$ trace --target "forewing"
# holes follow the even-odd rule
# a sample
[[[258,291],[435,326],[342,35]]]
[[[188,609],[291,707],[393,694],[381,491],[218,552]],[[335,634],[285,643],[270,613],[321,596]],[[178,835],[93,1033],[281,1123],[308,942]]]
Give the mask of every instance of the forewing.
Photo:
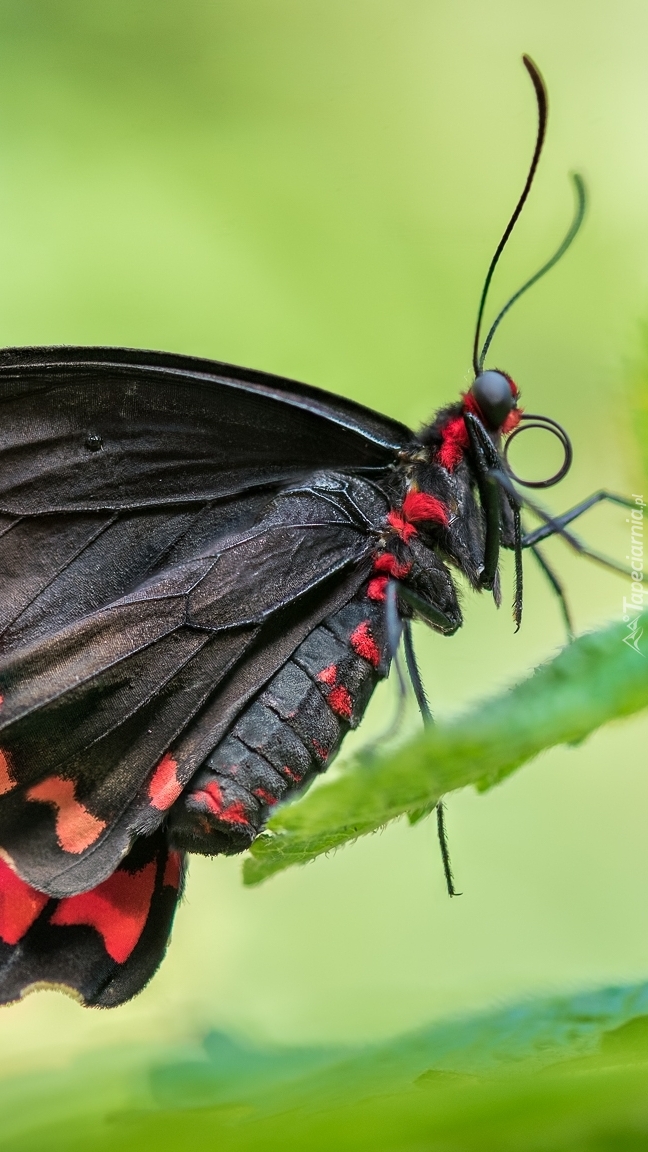
[[[10,349],[0,354],[0,512],[21,516],[49,512],[97,512],[201,504],[255,489],[288,483],[319,468],[384,471],[393,463],[396,453],[414,438],[407,428],[364,407],[296,382],[207,360],[119,349],[85,348]]]
[[[0,653],[13,651],[127,594],[153,575],[223,538],[251,527],[274,492],[322,467],[383,476],[412,435],[405,427],[352,402],[288,380],[211,361],[119,349],[35,348],[0,352]]]
[[[92,890],[61,900],[51,899],[27,884],[0,859],[0,1003],[15,1001],[36,988],[55,987],[70,992],[88,1006],[111,1007],[124,1002],[140,991],[156,970],[165,952],[183,879],[183,856],[168,849],[163,832],[138,840],[133,850],[104,882]]]

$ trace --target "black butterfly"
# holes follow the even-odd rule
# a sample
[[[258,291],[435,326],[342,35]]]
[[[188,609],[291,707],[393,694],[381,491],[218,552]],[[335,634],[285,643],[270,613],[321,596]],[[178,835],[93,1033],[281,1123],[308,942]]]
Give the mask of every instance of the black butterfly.
[[[561,597],[560,584],[536,548],[539,541],[565,527],[604,493],[525,534],[520,527],[520,498],[501,450],[502,434],[515,434],[521,418],[516,387],[505,373],[483,370],[484,355],[503,310],[478,357],[481,318],[493,269],[529,191],[543,142],[547,103],[538,70],[525,58],[539,101],[539,133],[527,184],[489,270],[479,311],[474,358],[475,382],[464,398],[444,409],[419,433],[357,404],[288,380],[211,361],[117,348],[16,348],[0,353],[0,796],[0,1001],[9,1001],[40,985],[62,985],[88,1004],[112,1007],[144,986],[162,957],[182,882],[184,853],[237,853],[251,844],[271,808],[327,766],[348,729],[358,723],[379,677],[385,676],[403,630],[407,663],[424,716],[428,711],[412,648],[409,619],[418,616],[444,635],[456,631],[462,620],[450,568],[458,568],[474,588],[499,594],[498,549],[514,549],[517,563],[516,620],[521,619],[521,550],[531,547]],[[570,232],[546,270],[570,244],[583,216],[584,194],[578,180],[578,211]],[[540,420],[560,437],[569,466],[570,443],[559,425]],[[453,884],[442,837],[449,891]]]

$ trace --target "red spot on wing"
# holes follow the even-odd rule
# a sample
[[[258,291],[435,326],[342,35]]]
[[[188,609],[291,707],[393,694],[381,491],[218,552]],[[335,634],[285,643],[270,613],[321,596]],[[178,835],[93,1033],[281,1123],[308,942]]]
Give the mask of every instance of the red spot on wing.
[[[16,787],[16,781],[13,772],[13,767],[10,752],[0,749],[0,795],[4,795]]]
[[[319,673],[318,673],[316,678],[318,681],[328,685],[334,685],[337,678],[337,667],[335,664],[331,664]]]
[[[406,519],[412,521],[431,521],[447,527],[450,518],[448,508],[440,499],[424,492],[412,489],[407,494],[403,502],[402,511]]]
[[[350,643],[352,648],[355,653],[368,661],[376,669],[380,662],[381,654],[371,632],[369,622],[365,621],[358,625],[350,637]]]
[[[178,798],[183,790],[184,785],[177,779],[177,762],[168,751],[158,763],[149,782],[148,793],[151,805],[158,810],[163,811],[169,808]]]
[[[384,601],[386,597],[386,590],[388,579],[386,576],[380,576],[369,581],[367,588],[367,597],[374,601]]]
[[[182,858],[181,853],[174,851],[170,851],[165,865],[165,869],[163,879],[163,887],[171,887],[175,889],[179,889],[182,869]]]
[[[348,690],[342,685],[338,685],[331,690],[327,697],[327,703],[333,712],[344,719],[350,719],[352,712],[352,701]]]
[[[0,859],[0,937],[6,944],[15,945],[25,934],[48,902],[49,897],[33,888],[20,878],[8,865],[5,861]]]
[[[49,922],[59,926],[88,925],[96,929],[103,938],[106,951],[117,963],[123,964],[131,954],[141,935],[148,916],[155,883],[156,863],[152,861],[138,872],[130,873],[120,868],[97,887],[89,891],[61,900]]]
[[[31,788],[27,793],[27,799],[51,804],[56,808],[55,825],[57,839],[61,848],[68,853],[81,854],[96,841],[106,826],[106,822],[93,815],[75,796],[74,782],[57,776],[52,776]]]
[[[459,416],[448,421],[441,429],[442,442],[437,455],[438,462],[449,471],[453,471],[462,459],[464,450],[469,446],[469,437],[463,417]]]

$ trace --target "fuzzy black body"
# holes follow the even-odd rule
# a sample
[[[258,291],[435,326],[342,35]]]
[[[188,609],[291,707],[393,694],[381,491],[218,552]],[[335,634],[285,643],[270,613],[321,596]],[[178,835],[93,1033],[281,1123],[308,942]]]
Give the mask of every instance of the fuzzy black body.
[[[138,991],[161,959],[180,883],[161,883],[170,854],[236,852],[248,847],[272,809],[329,765],[348,729],[359,722],[375,685],[389,667],[385,589],[395,582],[402,616],[418,614],[449,635],[462,623],[451,568],[480,588],[486,523],[469,448],[457,449],[452,422],[463,419],[462,404],[446,411],[422,436],[368,409],[301,384],[212,362],[112,349],[18,349],[0,354],[0,849],[0,999],[9,1000],[42,981],[67,985],[87,1003],[114,1004]]]

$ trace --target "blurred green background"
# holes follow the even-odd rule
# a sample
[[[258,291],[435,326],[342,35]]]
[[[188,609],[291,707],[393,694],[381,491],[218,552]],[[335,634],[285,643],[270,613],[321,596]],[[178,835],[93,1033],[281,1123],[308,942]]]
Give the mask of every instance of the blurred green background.
[[[289,375],[359,399],[415,425],[468,384],[473,319],[487,262],[523,181],[534,138],[534,102],[520,53],[530,52],[544,71],[551,99],[549,141],[533,197],[495,284],[492,309],[553,251],[573,212],[568,171],[582,171],[592,196],[586,228],[563,264],[517,306],[498,337],[490,362],[515,376],[528,407],[563,421],[574,438],[576,458],[572,474],[550,497],[557,511],[599,487],[645,493],[631,431],[648,304],[648,8],[639,0],[494,0],[0,0],[0,340],[3,344],[94,343],[158,348],[210,356]],[[449,1015],[564,990],[648,977],[648,781],[645,770],[646,720],[603,731],[580,749],[552,751],[486,796],[467,791],[452,799],[447,818],[461,900],[447,900],[431,823],[396,827],[251,891],[242,889],[238,860],[192,861],[187,897],[179,912],[169,954],[157,978],[133,1003],[109,1013],[86,1011],[54,992],[39,994],[0,1013],[0,1073],[37,1069],[114,1045],[178,1043],[214,1027],[260,1041],[329,1045],[377,1040]],[[529,569],[523,630],[514,637],[509,611],[467,595],[464,631],[450,642],[419,631],[417,641],[433,707],[443,716],[517,678],[564,642],[557,607],[534,571]],[[624,581],[573,558],[557,543],[549,550],[569,584],[579,630],[621,617]],[[587,523],[588,539],[624,560],[629,536],[623,512],[599,509]],[[354,745],[371,738],[393,703],[393,685],[382,688]],[[535,446],[528,466],[543,466]]]

